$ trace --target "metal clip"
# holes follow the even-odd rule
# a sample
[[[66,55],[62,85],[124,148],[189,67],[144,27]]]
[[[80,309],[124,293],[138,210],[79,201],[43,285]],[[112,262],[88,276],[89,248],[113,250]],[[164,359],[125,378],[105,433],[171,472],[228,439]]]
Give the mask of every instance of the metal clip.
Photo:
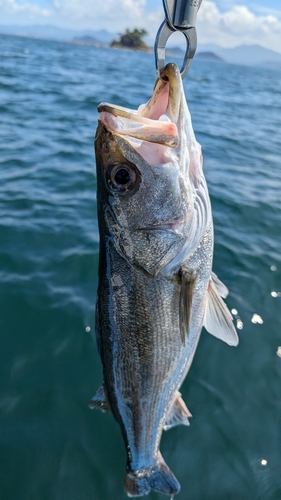
[[[155,45],[155,59],[156,69],[158,73],[159,77],[165,66],[166,44],[169,38],[176,30],[170,27],[169,23],[165,20],[160,27],[156,36]],[[194,27],[181,31],[185,37],[187,46],[182,66],[180,72],[183,79],[188,72],[197,47],[197,38],[196,31],[195,27]]]
[[[188,72],[197,47],[197,38],[195,26],[197,13],[200,7],[202,0],[163,0],[163,4],[165,12],[166,18],[160,27],[156,36],[155,44],[154,48],[155,54],[156,69],[160,77],[160,75],[165,66],[166,43],[173,32],[180,31],[185,37],[187,46],[181,71],[182,78],[184,78]]]
[[[166,17],[170,27],[176,30],[181,30],[190,28],[195,26],[197,14],[203,0],[163,0],[163,5]]]

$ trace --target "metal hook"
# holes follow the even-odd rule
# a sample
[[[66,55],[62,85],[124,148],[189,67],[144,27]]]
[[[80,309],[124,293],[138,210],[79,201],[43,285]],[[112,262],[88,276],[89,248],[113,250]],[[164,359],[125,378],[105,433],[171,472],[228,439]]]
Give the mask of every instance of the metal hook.
[[[160,27],[156,36],[155,45],[155,59],[156,69],[160,78],[160,76],[165,66],[166,44],[169,38],[177,29],[170,26],[168,19],[164,20]],[[196,50],[197,44],[197,36],[195,27],[191,27],[189,28],[180,30],[185,37],[187,46],[181,70],[181,77],[184,78],[188,72],[194,55]]]

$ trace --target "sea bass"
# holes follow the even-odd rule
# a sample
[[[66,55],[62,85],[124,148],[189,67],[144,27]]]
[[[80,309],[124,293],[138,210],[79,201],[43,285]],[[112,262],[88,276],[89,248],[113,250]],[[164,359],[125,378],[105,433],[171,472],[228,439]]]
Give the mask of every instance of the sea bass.
[[[98,348],[102,362],[104,382],[90,402],[90,407],[110,411],[120,425],[127,452],[127,471],[125,479],[125,490],[130,497],[139,497],[153,490],[171,495],[180,491],[180,484],[166,464],[159,450],[162,431],[178,424],[189,425],[190,413],[178,391],[191,365],[203,326],[212,334],[231,345],[237,345],[238,339],[230,312],[221,297],[226,297],[228,290],[212,271],[213,245],[213,226],[209,195],[202,168],[201,148],[195,138],[178,67],[170,62],[157,80],[151,99],[136,111],[104,103],[97,107],[100,113],[95,142],[97,173],[97,197],[100,238],[99,280],[96,310],[96,332]]]

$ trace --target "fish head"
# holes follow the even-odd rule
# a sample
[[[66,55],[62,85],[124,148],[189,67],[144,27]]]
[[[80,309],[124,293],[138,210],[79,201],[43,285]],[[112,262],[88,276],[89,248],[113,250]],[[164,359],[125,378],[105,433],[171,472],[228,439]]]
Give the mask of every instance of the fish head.
[[[175,64],[170,63],[166,67],[161,76],[157,79],[151,99],[136,111],[104,103],[97,107],[100,113],[95,142],[97,173],[97,185],[98,209],[100,233],[112,238],[117,251],[132,264],[142,268],[154,277],[161,272],[169,272],[174,268],[194,250],[204,233],[210,214],[209,198],[203,173],[201,148],[195,138],[185,98],[180,71]]]

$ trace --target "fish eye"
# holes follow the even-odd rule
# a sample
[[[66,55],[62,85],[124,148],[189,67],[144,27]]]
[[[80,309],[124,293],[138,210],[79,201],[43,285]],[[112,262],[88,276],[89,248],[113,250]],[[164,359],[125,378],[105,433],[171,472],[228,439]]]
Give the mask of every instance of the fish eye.
[[[122,195],[125,194],[133,194],[138,189],[140,182],[140,178],[141,176],[139,171],[135,165],[131,164],[113,163],[115,164],[110,165],[106,173],[106,179],[109,189],[115,193]]]

